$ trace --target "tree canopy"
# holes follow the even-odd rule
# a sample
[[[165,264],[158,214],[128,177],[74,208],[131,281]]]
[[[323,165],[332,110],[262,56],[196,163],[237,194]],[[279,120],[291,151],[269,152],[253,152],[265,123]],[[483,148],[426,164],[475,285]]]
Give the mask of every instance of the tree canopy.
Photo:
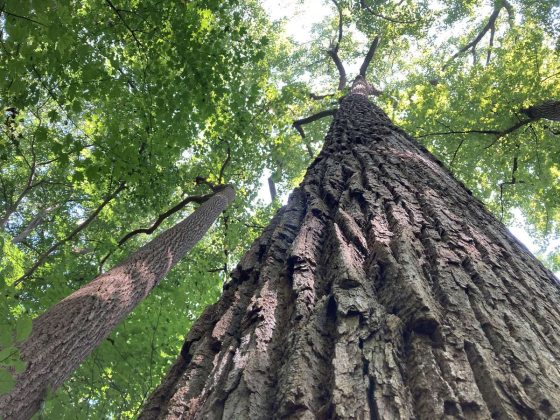
[[[304,44],[283,32],[283,22],[271,22],[261,4],[253,0],[159,2],[151,0],[59,1],[0,1],[0,100],[4,115],[0,128],[0,289],[0,393],[12,387],[12,372],[24,369],[14,346],[30,333],[31,319],[107,269],[193,209],[188,197],[208,193],[208,183],[232,183],[239,195],[209,234],[125,322],[92,355],[63,387],[48,398],[43,414],[91,418],[134,417],[179,350],[185,333],[203,308],[216,299],[240,255],[263,228],[281,202],[258,194],[267,177],[283,197],[298,183],[320,147],[330,118],[347,88],[342,79],[351,80],[360,72],[351,65],[371,51],[376,53],[366,75],[379,91],[376,100],[399,125],[419,139],[506,224],[522,219],[541,246],[543,259],[553,270],[560,270],[560,10],[555,1],[345,1],[324,1],[333,13],[313,28],[314,40]],[[348,75],[341,72],[336,60],[350,65]]]

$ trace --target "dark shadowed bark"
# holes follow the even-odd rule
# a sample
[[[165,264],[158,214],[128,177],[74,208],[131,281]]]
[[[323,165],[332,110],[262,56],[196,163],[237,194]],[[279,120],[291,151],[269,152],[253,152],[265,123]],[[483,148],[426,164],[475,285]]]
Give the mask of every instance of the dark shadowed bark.
[[[361,93],[367,90],[358,84],[342,102],[320,153],[301,184],[239,264],[219,301],[204,312],[187,336],[183,349],[163,382],[147,401],[141,418],[278,419],[348,418],[359,419],[519,418],[549,418],[560,410],[560,291],[555,279],[438,161],[399,128]]]
[[[532,119],[536,120],[539,119],[547,119],[555,121],[560,121],[560,101],[548,100],[536,105],[534,105],[522,110],[522,111]]]
[[[8,394],[0,396],[0,418],[10,419],[28,419],[36,412],[48,391],[58,388],[90,353],[150,292],[168,272],[202,237],[218,216],[234,198],[235,194],[231,187],[227,186],[211,197],[186,219],[161,234],[111,270],[95,279],[54,306],[34,321],[31,335],[20,347],[22,359],[27,362],[27,369],[16,377],[16,387]]]

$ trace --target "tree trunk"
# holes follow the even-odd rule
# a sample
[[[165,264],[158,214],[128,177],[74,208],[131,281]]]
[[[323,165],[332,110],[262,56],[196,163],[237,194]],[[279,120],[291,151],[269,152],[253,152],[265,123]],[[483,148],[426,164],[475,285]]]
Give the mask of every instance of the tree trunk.
[[[271,201],[273,201],[275,200],[277,196],[277,192],[274,180],[273,181],[272,175],[268,177],[268,182],[270,195],[271,197]]]
[[[41,224],[48,214],[57,209],[60,205],[55,205],[41,210],[40,209],[38,213],[24,229],[17,235],[12,239],[12,244],[17,244],[23,242],[35,228]]]
[[[146,404],[141,418],[280,419],[347,418],[351,419],[522,418],[549,418],[560,410],[560,289],[556,280],[434,157],[396,126],[362,93],[367,90],[358,85],[343,99],[317,160],[311,165],[304,180],[236,268],[219,301],[208,308],[189,332],[179,358]]]
[[[60,386],[89,354],[149,293],[167,273],[202,237],[217,217],[235,197],[234,190],[229,185],[203,203],[194,213],[141,248],[126,260],[72,294],[34,320],[31,335],[20,347],[22,359],[28,363],[26,371],[16,377],[16,386],[9,394],[0,396],[0,414],[6,419],[28,419],[38,409],[47,392]]]

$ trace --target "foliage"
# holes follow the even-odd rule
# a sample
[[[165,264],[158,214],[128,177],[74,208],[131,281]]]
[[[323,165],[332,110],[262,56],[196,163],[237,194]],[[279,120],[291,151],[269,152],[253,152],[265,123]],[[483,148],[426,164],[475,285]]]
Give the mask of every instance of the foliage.
[[[159,215],[187,196],[208,192],[195,178],[235,184],[239,198],[198,245],[47,402],[42,413],[45,417],[108,418],[134,417],[179,351],[185,333],[204,308],[216,299],[229,272],[271,217],[280,202],[263,203],[258,193],[263,179],[271,175],[282,196],[297,185],[322,143],[330,118],[306,124],[304,139],[291,127],[295,120],[336,106],[344,91],[336,91],[338,73],[326,51],[337,42],[339,11],[330,0],[324,3],[333,10],[326,21],[314,26],[315,41],[301,45],[283,33],[281,23],[270,23],[256,0],[159,2],[154,0],[56,1],[33,0],[22,2],[0,2],[0,105],[4,111],[0,127],[0,279],[0,393],[10,387],[12,374],[24,368],[13,347],[28,334],[31,319],[125,257],[149,238],[141,234],[119,247],[118,240],[131,230],[150,226]],[[503,132],[525,119],[522,109],[549,99],[560,99],[558,21],[560,12],[554,1],[485,2],[474,0],[431,2],[427,1],[339,0],[344,35],[340,41],[340,58],[350,65],[362,59],[375,35],[382,39],[366,77],[384,92],[376,99],[399,124],[416,136],[452,170],[499,217],[510,223],[518,210],[542,246],[544,259],[555,269],[560,268],[559,253],[550,245],[559,234],[560,161],[559,122],[540,119],[500,136],[479,131]],[[472,48],[461,51],[483,31],[494,9],[499,10],[492,31],[488,30]],[[166,220],[154,235],[183,218],[193,208],[187,208]],[[44,256],[34,273],[29,270]]]

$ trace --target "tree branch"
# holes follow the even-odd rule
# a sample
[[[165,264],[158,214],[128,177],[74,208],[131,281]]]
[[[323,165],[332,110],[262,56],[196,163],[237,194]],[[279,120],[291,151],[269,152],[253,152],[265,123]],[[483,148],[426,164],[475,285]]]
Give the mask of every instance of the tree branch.
[[[554,121],[560,121],[560,101],[551,100],[547,100],[539,104],[531,106],[527,108],[520,110],[530,118],[534,120],[539,119],[546,119]]]
[[[128,233],[123,237],[119,240],[118,245],[121,246],[127,241],[133,237],[137,235],[142,233],[146,234],[150,234],[154,232],[161,224],[165,220],[172,215],[178,212],[188,204],[192,202],[200,204],[207,200],[214,195],[218,191],[214,190],[211,194],[192,196],[187,197],[177,204],[163,213],[160,214],[155,222],[148,228],[143,228],[137,229]]]
[[[501,10],[504,8],[509,11],[511,9],[511,5],[506,1],[508,0],[504,0],[496,4],[496,5],[486,24],[474,39],[463,47],[458,50],[450,59],[447,64],[444,65],[443,70],[449,65],[449,63],[462,54],[472,49],[474,55],[475,49],[481,39],[485,36],[488,31],[492,31],[492,36],[495,29],[495,24]]]
[[[379,36],[376,36],[372,42],[368,51],[360,68],[359,74],[363,77],[365,78],[367,69],[374,55],[379,44],[380,38]]]
[[[0,8],[0,13],[2,13],[6,15],[28,21],[35,24],[45,27],[48,27],[48,25],[28,17],[23,16],[12,13],[7,11],[3,8],[1,10]]]
[[[330,110],[325,110],[317,113],[305,118],[294,121],[293,126],[300,134],[302,138],[305,138],[305,134],[303,130],[302,126],[318,120],[323,118],[327,116],[333,116],[339,109],[328,109]]]
[[[495,26],[493,25],[490,30],[490,36],[487,54],[486,65],[489,65],[494,40],[495,30]]]
[[[339,73],[339,79],[338,90],[342,90],[346,87],[347,81],[346,72],[344,66],[337,53],[338,52],[336,52],[332,50],[328,50],[327,53],[332,59]]]
[[[115,7],[115,5],[110,1],[112,0],[106,0],[106,2],[109,6],[116,14],[126,28],[130,33],[135,41],[139,47],[143,48],[143,45],[139,40],[136,35],[134,30],[131,29],[131,28],[124,19],[120,12],[121,12],[121,10]]]
[[[9,206],[4,215],[0,220],[0,229],[3,229],[7,223],[10,217],[17,209],[20,203],[31,190],[41,184],[42,180],[34,183],[35,178],[37,174],[36,157],[34,150],[33,143],[32,141],[31,145],[32,159],[33,159],[31,165],[25,158],[23,154],[21,154],[25,162],[26,162],[30,169],[26,185],[22,192],[18,196],[11,206]]]
[[[442,132],[438,132],[422,134],[423,135],[416,136],[416,138],[423,138],[425,137],[436,136],[454,134],[475,134],[496,135],[500,135],[501,133],[500,131],[492,130],[465,130],[461,131],[449,130],[451,131]]]
[[[338,90],[342,90],[346,87],[347,81],[346,72],[343,64],[338,54],[341,38],[342,40],[342,35],[343,17],[342,10],[339,4],[336,0],[332,0],[338,10],[339,16],[338,33],[338,37],[336,42],[327,52],[333,61],[339,73],[339,81]]]
[[[107,204],[115,198],[121,191],[125,189],[125,183],[120,183],[113,193],[110,194],[90,215],[84,222],[79,225],[63,239],[57,242],[39,257],[36,263],[29,269],[18,279],[14,283],[14,287],[33,275],[36,270],[45,262],[52,253],[67,242],[73,239],[76,235],[89,226],[90,223],[94,220]]]
[[[218,180],[218,181],[221,185],[224,181],[224,173],[227,166],[231,160],[231,149],[228,144],[227,151],[227,156],[220,169]]]
[[[495,130],[469,130],[457,131],[451,130],[444,132],[438,132],[423,134],[415,137],[420,138],[434,136],[454,134],[479,134],[492,135],[496,136],[495,140],[484,148],[489,148],[495,144],[498,140],[506,135],[511,133],[528,124],[542,119],[546,119],[556,121],[560,121],[560,101],[552,100],[546,100],[539,104],[531,106],[520,111],[529,117],[521,120],[518,116],[519,121],[511,126],[501,131]]]

